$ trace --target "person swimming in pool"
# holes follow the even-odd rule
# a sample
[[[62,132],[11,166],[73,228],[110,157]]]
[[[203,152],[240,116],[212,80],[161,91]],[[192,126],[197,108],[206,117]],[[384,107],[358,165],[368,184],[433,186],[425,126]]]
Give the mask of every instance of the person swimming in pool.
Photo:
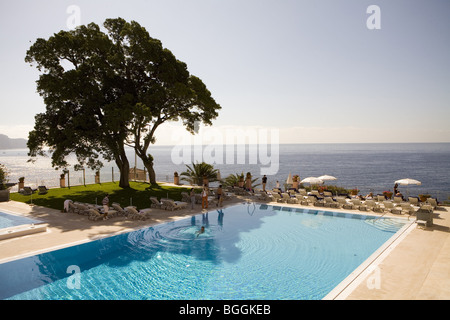
[[[197,237],[201,234],[205,232],[205,228],[203,225],[200,230],[196,232],[197,236]]]

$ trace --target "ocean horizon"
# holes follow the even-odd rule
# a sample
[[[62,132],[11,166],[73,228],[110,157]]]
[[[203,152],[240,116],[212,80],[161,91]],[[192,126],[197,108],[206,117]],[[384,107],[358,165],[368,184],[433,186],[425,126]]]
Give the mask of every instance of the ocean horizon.
[[[268,175],[268,188],[273,188],[278,180],[282,187],[290,174],[299,175],[301,179],[312,176],[330,175],[335,176],[338,180],[325,182],[326,185],[335,185],[347,188],[358,188],[363,195],[370,192],[377,194],[387,190],[393,191],[394,181],[408,177],[422,182],[421,186],[400,186],[400,192],[414,196],[423,193],[428,193],[442,201],[447,200],[450,195],[450,143],[322,143],[282,144],[271,146],[251,145],[159,145],[150,147],[148,152],[154,156],[154,167],[158,181],[173,182],[173,175],[175,171],[179,173],[186,170],[186,165],[203,161],[213,164],[220,171],[222,179],[230,174],[251,172],[253,178],[261,178],[268,169],[273,169]],[[49,187],[57,187],[62,169],[56,170],[51,166],[50,157],[38,157],[35,163],[28,162],[27,149],[0,150],[0,163],[5,165],[9,172],[9,182],[18,182],[19,177],[25,177],[25,184],[34,187],[45,185]],[[101,172],[101,182],[118,181],[119,171],[113,162],[105,162]],[[69,159],[71,185],[82,185],[84,181],[82,171],[72,170],[76,160],[74,156]],[[139,158],[135,158],[134,149],[128,148],[127,153],[130,167],[144,168]],[[86,168],[85,175],[86,184],[94,183],[94,172]],[[17,187],[13,187],[11,191],[16,191]]]

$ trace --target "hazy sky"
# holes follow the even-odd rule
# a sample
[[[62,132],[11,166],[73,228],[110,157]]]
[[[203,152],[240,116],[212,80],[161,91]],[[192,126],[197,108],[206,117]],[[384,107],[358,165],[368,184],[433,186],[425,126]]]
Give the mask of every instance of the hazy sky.
[[[69,30],[73,21],[73,12],[67,12],[70,5],[77,5],[81,25],[93,22],[102,25],[105,19],[118,17],[139,22],[144,27],[179,59],[187,64],[190,72],[203,80],[222,109],[214,123],[214,128],[262,128],[278,130],[281,143],[326,142],[450,142],[450,0],[411,1],[389,0],[307,0],[232,0],[76,1],[49,0],[44,1],[0,0],[0,104],[1,108],[0,133],[25,138],[34,125],[34,115],[45,110],[42,99],[36,92],[37,69],[24,62],[26,51],[38,37],[47,38],[62,29]],[[371,21],[380,25],[381,29],[369,29],[366,22],[370,18],[378,18],[366,10],[371,4],[380,7],[379,19]],[[168,133],[176,124],[158,128],[157,135],[159,143],[167,143]]]

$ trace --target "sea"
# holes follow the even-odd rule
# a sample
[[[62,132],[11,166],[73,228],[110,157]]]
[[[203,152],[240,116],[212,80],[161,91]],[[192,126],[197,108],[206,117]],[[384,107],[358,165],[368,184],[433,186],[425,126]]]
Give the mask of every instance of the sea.
[[[297,175],[301,178],[329,175],[336,177],[335,181],[326,181],[325,184],[358,189],[364,195],[370,192],[380,194],[384,191],[392,191],[396,180],[408,178],[420,181],[422,185],[400,186],[399,190],[405,195],[416,196],[423,193],[430,194],[441,202],[450,198],[450,143],[353,143],[351,144],[281,144],[271,148],[255,145],[221,146],[151,146],[148,152],[154,156],[154,167],[158,181],[173,182],[174,171],[180,173],[194,162],[206,161],[219,170],[222,179],[231,174],[250,172],[259,181],[265,173],[269,179],[266,188],[273,188],[278,181],[283,188],[289,176]],[[18,182],[19,177],[25,177],[25,185],[33,187],[44,184],[48,187],[58,187],[62,169],[52,168],[50,157],[38,157],[34,163],[28,161],[27,149],[11,149],[9,150],[0,150],[0,163],[6,166],[9,173],[9,182]],[[71,186],[94,183],[94,170],[75,171],[73,165],[77,163],[75,157],[70,157],[69,173]],[[119,180],[119,171],[113,162],[104,162],[104,166],[101,170],[101,181],[106,182]],[[141,161],[135,155],[134,150],[128,149],[127,154],[131,167],[144,168]],[[17,191],[17,186],[13,186],[11,192]]]

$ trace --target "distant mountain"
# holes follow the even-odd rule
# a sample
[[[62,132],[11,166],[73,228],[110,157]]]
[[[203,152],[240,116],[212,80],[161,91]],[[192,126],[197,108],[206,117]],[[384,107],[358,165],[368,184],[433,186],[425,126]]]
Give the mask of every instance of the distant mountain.
[[[0,134],[0,149],[21,149],[26,148],[27,140],[25,139],[20,138],[14,139],[10,138],[7,136],[3,134]]]

